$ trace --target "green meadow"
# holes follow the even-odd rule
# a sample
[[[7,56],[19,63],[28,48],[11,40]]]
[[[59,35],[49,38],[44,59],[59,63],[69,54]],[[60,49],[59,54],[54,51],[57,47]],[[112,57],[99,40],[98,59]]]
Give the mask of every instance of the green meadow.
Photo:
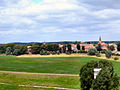
[[[0,58],[0,71],[9,71],[22,72],[39,73],[47,73],[64,74],[79,74],[80,68],[87,63],[91,61],[95,61],[102,60],[94,57],[51,57],[27,58],[22,58],[13,56],[9,56],[1,55]],[[29,90],[56,90],[54,89],[45,89],[32,87],[35,86],[41,86],[56,87],[67,88],[76,89],[80,89],[80,84],[79,79],[80,79],[79,77],[61,76],[47,76],[36,75],[14,74],[0,73],[0,83],[5,83],[9,85],[0,84],[0,90]],[[120,75],[120,62],[109,60],[109,61],[113,63],[115,72],[119,75]],[[27,87],[20,87],[17,85],[27,85]],[[7,88],[9,89],[6,89]]]
[[[79,89],[80,87],[79,77],[75,77],[63,76],[47,76],[35,75],[31,75],[15,74],[9,74],[4,73],[0,74],[0,82],[7,84],[9,85],[0,85],[0,86],[4,86],[4,89],[6,86],[6,88],[8,87],[22,90],[22,88],[26,88],[26,89],[28,88],[33,90],[37,90],[36,89],[32,87],[35,86],[40,86],[55,87],[70,88]],[[18,87],[18,85],[28,85],[25,87]],[[53,90],[53,89],[54,88],[50,89]],[[39,89],[38,87],[37,89]],[[11,88],[10,90],[12,90]]]

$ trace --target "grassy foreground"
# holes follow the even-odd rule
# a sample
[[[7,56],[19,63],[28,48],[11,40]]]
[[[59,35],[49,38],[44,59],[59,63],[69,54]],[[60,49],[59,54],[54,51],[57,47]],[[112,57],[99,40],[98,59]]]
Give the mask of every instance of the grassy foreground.
[[[27,58],[20,58],[13,56],[7,56],[1,55],[0,58],[0,70],[3,71],[9,71],[24,72],[41,73],[48,73],[65,74],[79,74],[80,68],[87,63],[91,61],[95,61],[102,60],[94,57],[45,57]],[[56,90],[52,88],[53,89],[38,88],[32,87],[35,86],[41,86],[54,87],[67,88],[76,89],[80,89],[80,86],[79,77],[61,76],[46,76],[36,75],[20,74],[16,74],[0,73],[0,83],[6,83],[4,84],[0,84],[0,90]],[[120,76],[120,62],[110,60],[110,62],[112,62],[114,66],[115,72],[119,74]],[[28,85],[25,87],[21,87],[17,85]]]
[[[75,77],[59,76],[46,76],[34,75],[30,75],[16,74],[12,74],[0,73],[0,83],[2,83],[9,84],[7,85],[2,85],[0,84],[0,90],[12,90],[12,89],[16,90],[20,89],[18,90],[38,90],[36,89],[41,90],[54,90],[53,88],[51,89],[33,88],[33,86],[43,86],[52,87],[56,87],[69,88],[78,89],[80,88],[79,77]],[[28,85],[25,87],[20,87],[17,85]]]
[[[19,58],[12,56],[0,56],[0,70],[7,71],[14,71],[25,72],[42,73],[49,73],[66,74],[79,74],[80,68],[87,63],[91,61],[95,61],[102,60],[97,58],[91,57],[45,57],[39,58],[41,57],[37,58]],[[110,61],[114,64],[115,72],[119,74],[120,76],[120,62],[114,61]]]

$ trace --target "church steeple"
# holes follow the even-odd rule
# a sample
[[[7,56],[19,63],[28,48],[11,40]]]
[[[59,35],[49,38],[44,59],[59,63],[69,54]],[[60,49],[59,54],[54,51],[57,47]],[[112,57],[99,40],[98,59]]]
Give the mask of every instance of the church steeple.
[[[99,38],[99,42],[101,42],[101,35]]]

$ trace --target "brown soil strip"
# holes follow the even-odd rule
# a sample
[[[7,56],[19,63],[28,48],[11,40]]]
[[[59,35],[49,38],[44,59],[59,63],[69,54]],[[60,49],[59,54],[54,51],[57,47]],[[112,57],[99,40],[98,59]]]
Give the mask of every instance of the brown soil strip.
[[[76,74],[59,74],[47,73],[33,73],[23,72],[19,72],[7,71],[0,71],[0,73],[5,73],[16,74],[20,74],[33,75],[39,75],[46,76],[44,75],[49,76],[69,76],[72,77],[70,76],[77,77],[80,75]]]

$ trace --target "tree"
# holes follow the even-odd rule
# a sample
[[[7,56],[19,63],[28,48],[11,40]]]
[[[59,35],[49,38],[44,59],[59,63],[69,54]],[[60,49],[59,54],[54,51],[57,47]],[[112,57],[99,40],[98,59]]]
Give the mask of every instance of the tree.
[[[77,49],[80,50],[80,44],[77,44]]]
[[[85,46],[82,46],[82,50],[85,50]]]
[[[101,48],[101,44],[98,44],[97,48],[96,46],[97,51],[99,51],[99,53],[102,49]]]
[[[66,45],[63,45],[63,51],[65,54],[66,50]]]
[[[118,42],[117,45],[117,50],[120,51],[120,42]]]
[[[0,44],[0,54],[1,54],[5,53],[5,49],[2,44],[1,46]]]
[[[108,50],[104,49],[100,52],[103,54],[106,54],[104,53]]]
[[[20,50],[18,49],[16,49],[13,51],[13,55],[17,55],[16,56],[20,55]]]
[[[71,48],[71,44],[69,44],[67,45],[69,53],[71,50],[72,52]]]
[[[50,52],[46,50],[41,50],[40,53],[40,55],[50,55]]]
[[[110,48],[109,49],[112,51],[116,50],[114,49],[116,48],[112,45],[108,47]]]
[[[90,90],[91,87],[93,90],[118,90],[119,84],[119,77],[114,72],[113,64],[111,62],[104,60],[100,60],[102,61],[93,61],[88,63],[81,68],[80,73],[80,78],[81,86],[82,90]],[[94,73],[93,69],[96,68],[100,68],[102,69],[96,79],[94,79]]]
[[[20,54],[25,54],[27,51],[27,45],[16,45],[12,48],[14,49],[12,50],[19,49]]]
[[[107,58],[111,58],[112,54],[113,53],[109,50],[105,52],[105,54]]]
[[[80,44],[81,42],[76,41],[74,42],[72,43],[74,44]]]
[[[31,48],[32,55],[33,54],[39,54],[40,50],[40,46],[38,45],[33,45]]]
[[[88,55],[96,55],[97,51],[95,48],[91,48],[88,52]]]
[[[51,44],[52,48],[52,51],[58,51],[59,49],[59,45],[55,43],[53,43]]]
[[[12,50],[11,47],[7,47],[6,49],[6,53],[5,51],[6,55],[11,55],[12,54]]]
[[[26,54],[27,50],[27,45],[21,45],[20,50],[20,54]]]

